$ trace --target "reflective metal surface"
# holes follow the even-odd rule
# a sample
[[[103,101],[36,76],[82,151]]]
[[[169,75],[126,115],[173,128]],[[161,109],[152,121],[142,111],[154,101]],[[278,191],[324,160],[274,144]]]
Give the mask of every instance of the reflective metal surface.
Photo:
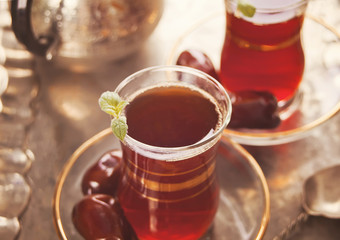
[[[278,236],[273,239],[276,240],[282,240],[287,239],[295,233],[299,228],[303,224],[307,221],[310,216],[322,216],[327,218],[340,219],[340,189],[338,186],[340,179],[340,165],[338,164],[328,167],[324,168],[318,171],[309,177],[305,180],[303,185],[302,200],[302,206],[304,211],[301,212]]]
[[[132,0],[80,0],[29,0],[25,1],[11,0],[12,29],[19,41],[23,43],[29,51],[37,55],[51,59],[66,68],[76,69],[84,71],[89,68],[97,67],[97,63],[105,61],[116,60],[126,56],[137,50],[145,41],[153,31],[160,19],[163,11],[163,0],[142,0],[136,1]]]
[[[336,165],[334,166],[320,170],[307,179],[304,185],[303,198],[302,204],[306,212],[312,215],[317,215],[324,216],[330,218],[340,218],[340,189],[338,185],[340,181],[340,165]]]
[[[117,62],[105,62],[89,73],[79,73],[63,70],[44,60],[37,58],[33,60],[34,78],[23,78],[24,93],[28,89],[30,100],[33,96],[34,102],[23,99],[14,109],[24,109],[25,116],[20,123],[29,123],[30,128],[14,127],[12,122],[0,125],[1,131],[0,147],[24,146],[32,152],[35,157],[29,169],[25,170],[25,175],[29,181],[32,191],[29,203],[27,207],[20,217],[22,228],[18,239],[25,240],[45,239],[54,240],[59,239],[53,224],[52,209],[52,199],[56,179],[66,161],[77,148],[87,139],[108,126],[108,117],[100,111],[97,101],[101,93],[106,90],[113,89],[124,78],[134,72],[148,66],[165,64],[175,41],[195,22],[218,11],[223,10],[223,0],[210,1],[206,0],[166,0],[163,16],[157,27],[144,46],[134,54]],[[263,239],[268,240],[280,233],[301,211],[301,200],[303,181],[318,170],[340,162],[340,116],[337,115],[306,137],[298,141],[274,146],[245,146],[258,162],[264,173],[268,183],[271,197],[271,217]],[[329,219],[321,217],[311,217],[291,239],[322,239],[327,240],[340,239],[340,220]],[[340,30],[340,2],[336,0],[311,0],[310,10],[323,17],[336,28]],[[10,85],[18,82],[9,80],[8,86],[1,98],[5,107],[4,95],[10,93],[17,97],[19,96]],[[6,54],[14,53],[18,60],[29,54],[11,49]],[[18,227],[18,221],[6,219],[10,226],[17,231]],[[11,72],[23,76],[32,72],[26,71]],[[340,63],[340,58],[334,58],[332,63]],[[5,133],[11,138],[4,138]],[[11,237],[5,237],[0,239],[11,239]],[[2,31],[1,38],[5,36]],[[1,121],[5,119],[2,114]],[[340,71],[336,67],[334,71]],[[33,113],[27,109],[33,109]]]

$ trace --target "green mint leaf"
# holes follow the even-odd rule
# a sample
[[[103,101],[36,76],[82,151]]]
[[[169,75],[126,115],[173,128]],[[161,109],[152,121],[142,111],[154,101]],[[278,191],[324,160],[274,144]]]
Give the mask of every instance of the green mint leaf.
[[[114,92],[107,91],[103,93],[99,99],[99,103],[101,110],[107,113],[112,116],[117,117],[121,114],[121,112],[128,103],[127,102],[122,100],[118,94]]]
[[[101,110],[107,113],[113,117],[111,121],[111,125],[112,131],[116,137],[120,139],[123,143],[125,137],[127,133],[128,125],[127,127],[126,117],[120,115],[128,103],[120,98],[120,97],[117,93],[108,91],[102,94],[98,101]]]
[[[116,107],[116,109],[118,113],[118,115],[120,115],[122,111],[126,106],[127,104],[128,106],[128,102],[124,101],[120,101]]]
[[[239,0],[237,5],[237,9],[245,16],[250,18],[253,17],[256,11],[256,8],[250,4],[245,0]]]
[[[120,118],[115,118],[111,120],[111,127],[112,131],[116,137],[122,141],[123,143],[125,136],[126,136],[128,127],[126,121],[126,117],[122,116],[118,117]]]

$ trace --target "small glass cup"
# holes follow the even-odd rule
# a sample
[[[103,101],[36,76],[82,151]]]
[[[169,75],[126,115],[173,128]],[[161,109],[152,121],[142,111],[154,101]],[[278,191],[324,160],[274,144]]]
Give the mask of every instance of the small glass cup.
[[[218,207],[219,199],[219,187],[215,172],[215,157],[220,138],[230,119],[231,113],[231,103],[227,93],[221,84],[207,74],[191,68],[178,66],[158,66],[142,70],[126,78],[116,89],[121,98],[130,102],[128,108],[136,95],[146,89],[156,89],[161,86],[181,87],[198,89],[206,94],[214,101],[220,115],[220,121],[213,133],[207,137],[193,144],[174,147],[160,147],[144,143],[131,137],[128,130],[124,143],[121,143],[123,154],[123,177],[118,192],[118,198],[126,216],[140,239],[160,239],[164,240],[171,239],[197,239],[206,233],[211,225]],[[129,117],[127,113],[127,122],[130,130]],[[144,128],[141,124],[136,127]]]
[[[238,0],[225,0],[226,12],[226,34],[221,56],[220,69],[220,79],[223,86],[231,92],[235,92],[244,90],[267,91],[275,95],[281,106],[292,100],[298,88],[303,76],[305,61],[303,47],[302,48],[300,33],[304,18],[308,0],[273,1],[271,0],[262,1],[254,0],[249,0],[248,3],[255,7],[255,14],[250,17],[244,16],[237,6]]]

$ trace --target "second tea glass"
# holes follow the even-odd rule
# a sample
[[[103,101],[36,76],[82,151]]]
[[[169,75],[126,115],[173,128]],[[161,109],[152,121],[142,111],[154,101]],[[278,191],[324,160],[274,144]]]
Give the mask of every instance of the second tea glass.
[[[233,92],[246,90],[259,91],[267,91],[273,94],[278,100],[281,105],[290,101],[295,95],[303,76],[305,64],[304,52],[302,47],[300,33],[304,18],[308,0],[268,1],[249,0],[248,8],[252,5],[255,11],[253,15],[245,16],[240,9],[236,0],[225,0],[226,10],[226,34],[221,56],[220,71],[220,79],[225,88]]]

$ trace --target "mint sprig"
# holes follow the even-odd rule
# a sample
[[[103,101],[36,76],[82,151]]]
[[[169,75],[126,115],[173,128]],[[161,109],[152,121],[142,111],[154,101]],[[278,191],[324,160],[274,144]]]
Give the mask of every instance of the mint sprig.
[[[249,17],[253,17],[256,11],[256,8],[250,4],[249,4],[247,0],[238,0],[237,6],[237,10],[241,12],[244,16]]]
[[[121,99],[121,97],[115,92],[107,91],[101,94],[98,102],[99,102],[100,109],[113,117],[111,121],[111,128],[113,133],[117,138],[123,142],[125,137],[127,133],[128,128],[126,120],[126,117],[121,115],[123,110],[126,106],[128,102]]]

